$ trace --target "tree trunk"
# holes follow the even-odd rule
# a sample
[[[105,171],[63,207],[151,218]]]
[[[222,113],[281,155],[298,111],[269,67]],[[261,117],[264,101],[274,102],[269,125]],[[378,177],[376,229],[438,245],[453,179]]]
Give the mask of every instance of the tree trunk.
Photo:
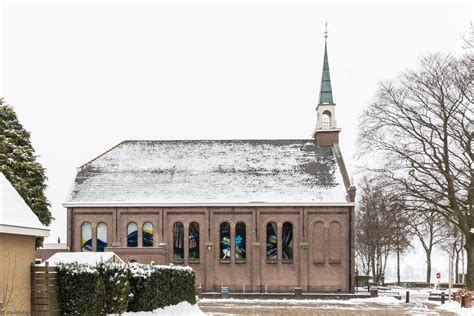
[[[455,266],[455,280],[456,284],[458,284],[460,283],[459,276],[459,263],[460,255],[458,251],[456,251]]]
[[[399,287],[401,282],[400,277],[400,250],[398,246],[397,249],[397,284]]]
[[[373,282],[377,282],[376,275],[377,271],[376,273],[375,260],[375,254],[372,254],[371,262],[372,264],[372,272]]]
[[[431,279],[431,252],[426,252],[427,258],[426,265],[427,263],[426,278],[426,282],[429,283],[430,283]]]
[[[467,264],[466,279],[465,281],[468,288],[473,289],[474,283],[474,234],[472,234],[468,232],[466,238],[466,242],[465,246],[467,259]]]

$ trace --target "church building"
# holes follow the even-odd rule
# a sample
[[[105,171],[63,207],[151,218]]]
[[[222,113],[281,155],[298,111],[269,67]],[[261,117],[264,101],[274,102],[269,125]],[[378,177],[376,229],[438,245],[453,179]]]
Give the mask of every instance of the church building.
[[[313,137],[308,139],[238,140],[126,140],[78,168],[77,175],[64,205],[67,209],[67,243],[71,251],[112,251],[125,261],[150,262],[191,266],[196,273],[196,283],[204,291],[216,291],[223,286],[232,291],[261,292],[292,292],[295,287],[300,287],[306,292],[352,292],[354,288],[354,209],[355,187],[351,185],[340,150],[338,138],[340,130],[336,123],[336,106],[333,100],[328,59],[326,34],[322,78]]]

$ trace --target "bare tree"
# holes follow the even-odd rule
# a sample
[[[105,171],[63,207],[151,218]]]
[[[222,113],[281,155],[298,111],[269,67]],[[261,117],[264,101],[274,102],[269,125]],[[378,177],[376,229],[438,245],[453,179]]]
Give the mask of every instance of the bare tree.
[[[461,276],[460,278],[459,267],[461,263],[461,273],[464,277],[464,259],[463,261],[464,254],[465,238],[463,234],[459,230],[457,226],[451,225],[449,228],[449,235],[456,239],[452,246],[453,262],[453,266],[455,274],[455,283],[464,283],[464,280]]]
[[[473,153],[471,147],[474,115],[472,103],[473,90],[470,57],[464,56],[457,58],[447,54],[431,54],[421,59],[417,70],[405,72],[391,82],[380,83],[379,89],[374,101],[364,112],[361,119],[359,140],[360,156],[370,155],[372,163],[378,163],[368,169],[388,179],[403,191],[408,204],[418,204],[425,203],[434,207],[419,209],[420,213],[433,211],[441,215],[447,221],[457,226],[465,237],[467,256],[467,284],[472,287],[474,283],[474,234],[469,232],[474,226],[474,214],[472,207],[474,192],[474,176],[472,168]]]
[[[403,205],[398,198],[387,191],[382,184],[374,179],[364,178],[361,190],[360,201],[358,205],[357,222],[357,243],[356,247],[358,256],[365,274],[371,273],[375,282],[383,282],[388,258],[391,253],[397,253],[397,261],[398,279],[400,279],[399,272],[400,255],[409,247],[410,242],[407,236],[408,231],[406,228],[406,218],[401,211]]]
[[[392,230],[393,248],[397,258],[397,285],[401,286],[400,285],[401,281],[400,266],[400,256],[408,250],[412,246],[410,238],[412,234],[408,224],[410,220],[403,208],[403,204],[397,203],[396,202],[394,211],[397,216],[394,225],[394,229]]]
[[[441,244],[450,235],[449,226],[444,218],[439,213],[428,210],[421,212],[418,210],[409,212],[412,214],[411,219],[408,224],[412,232],[419,240],[425,252],[426,258],[426,282],[431,283],[431,257],[434,247]]]

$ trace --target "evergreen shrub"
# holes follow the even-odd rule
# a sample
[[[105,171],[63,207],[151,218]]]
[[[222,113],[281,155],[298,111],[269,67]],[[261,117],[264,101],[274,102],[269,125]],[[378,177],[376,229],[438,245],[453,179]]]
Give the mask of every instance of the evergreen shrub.
[[[57,280],[58,288],[58,300],[64,315],[120,314],[126,311],[149,311],[186,301],[192,304],[196,304],[195,275],[193,268],[169,265],[148,265],[136,263],[127,264],[115,263],[100,263],[96,266],[74,263],[72,264],[61,264],[58,268]]]
[[[99,274],[99,288],[101,291],[99,292],[98,309],[102,314],[120,314],[126,311],[129,303],[130,287],[129,279],[130,277],[130,272],[128,264],[118,263],[106,263],[102,262],[97,265],[97,270]]]
[[[131,276],[130,281],[130,287],[132,295],[129,305],[129,311],[151,311],[155,309],[177,304],[183,301],[187,301],[191,304],[196,304],[195,279],[194,271],[189,267],[159,265],[146,265],[135,263],[130,265]]]
[[[96,268],[86,264],[71,263],[69,264],[60,264],[57,269],[58,301],[63,315],[94,315],[96,310],[96,306],[98,294],[99,274]]]

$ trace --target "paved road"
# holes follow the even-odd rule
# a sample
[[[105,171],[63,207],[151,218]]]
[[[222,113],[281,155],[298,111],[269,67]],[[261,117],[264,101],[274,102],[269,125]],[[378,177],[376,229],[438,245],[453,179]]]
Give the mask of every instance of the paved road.
[[[199,306],[203,311],[212,315],[286,315],[290,316],[297,315],[379,315],[387,316],[398,315],[455,315],[451,313],[440,312],[433,309],[434,305],[420,301],[409,304],[391,304],[365,303],[359,304],[331,303],[303,302],[288,302],[282,301],[278,303],[265,303],[261,301],[254,302],[248,301],[220,302],[217,300],[209,301],[199,302]]]

